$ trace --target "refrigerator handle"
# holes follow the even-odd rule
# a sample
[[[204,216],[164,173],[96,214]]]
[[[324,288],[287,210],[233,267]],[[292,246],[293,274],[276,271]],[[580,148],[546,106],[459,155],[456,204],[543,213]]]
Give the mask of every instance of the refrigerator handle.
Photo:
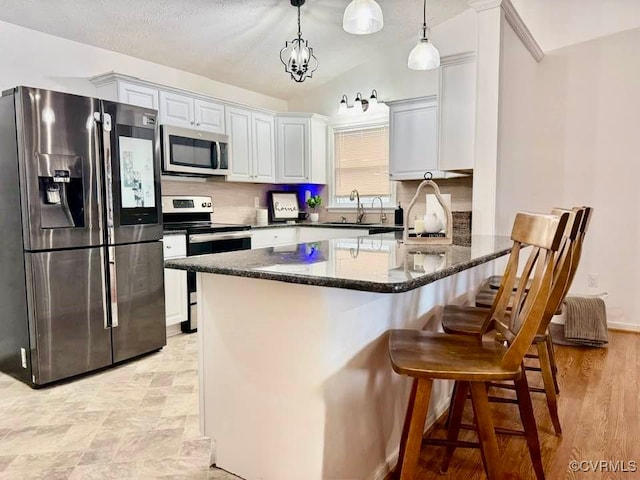
[[[104,163],[105,185],[106,223],[108,245],[115,243],[114,234],[113,190],[112,160],[111,143],[112,120],[110,114],[104,112],[102,125],[103,129],[103,141]]]
[[[111,316],[111,327],[118,327],[119,323],[118,310],[118,298],[117,279],[116,248],[113,246],[109,246],[107,250],[108,254],[107,253],[109,268],[109,282],[110,294]]]
[[[107,301],[108,293],[106,287],[106,281],[107,277],[106,273],[105,268],[104,248],[100,248],[100,253],[101,275],[103,280],[102,282],[102,297],[104,325],[104,329],[109,329],[111,326],[109,320],[108,302]]]

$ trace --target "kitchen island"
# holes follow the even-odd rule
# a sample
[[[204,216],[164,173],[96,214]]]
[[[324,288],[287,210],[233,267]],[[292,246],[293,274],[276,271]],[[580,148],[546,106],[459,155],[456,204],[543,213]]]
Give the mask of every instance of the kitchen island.
[[[511,243],[506,237],[472,237],[468,245],[404,247],[395,234],[389,233],[196,257],[166,261],[166,267],[198,272],[199,310],[199,346],[201,422],[203,433],[214,440],[212,463],[247,480],[382,479],[396,459],[410,382],[392,372],[387,353],[387,330],[394,328],[440,329],[439,315],[443,304],[466,302],[485,277],[494,273],[494,261],[508,253]],[[429,422],[446,409],[451,387],[447,382],[434,382]]]

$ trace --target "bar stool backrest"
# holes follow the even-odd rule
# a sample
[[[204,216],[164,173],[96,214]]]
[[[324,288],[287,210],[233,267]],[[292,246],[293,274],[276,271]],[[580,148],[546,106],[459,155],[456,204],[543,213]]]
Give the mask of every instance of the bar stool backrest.
[[[493,306],[491,316],[485,331],[496,329],[507,341],[509,346],[501,362],[504,368],[517,368],[521,363],[524,355],[530,346],[544,316],[553,284],[557,253],[561,246],[566,226],[570,216],[569,212],[563,212],[560,216],[535,214],[519,212],[516,216],[511,236],[514,242],[504,275]],[[511,294],[516,284],[521,249],[524,244],[530,246],[529,258],[521,275],[511,303]]]

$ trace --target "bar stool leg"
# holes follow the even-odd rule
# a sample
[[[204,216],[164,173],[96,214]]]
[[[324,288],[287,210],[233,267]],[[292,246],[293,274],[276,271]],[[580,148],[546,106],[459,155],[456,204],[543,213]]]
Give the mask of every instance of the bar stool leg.
[[[552,375],[554,383],[556,394],[559,394],[560,392],[559,386],[557,378],[557,373],[558,369],[555,356],[555,350],[551,336],[547,333],[546,343],[548,350],[552,368]]]
[[[448,441],[456,441],[458,438],[464,408],[469,388],[468,382],[461,382],[457,381],[454,390],[454,396],[452,399],[449,415],[449,422],[447,438]],[[451,445],[446,447],[444,458],[441,468],[441,473],[447,472],[451,460],[456,448],[455,446]]]
[[[497,441],[488,400],[487,391],[484,382],[470,382],[471,395],[473,408],[477,426],[478,435],[484,467],[489,480],[497,480],[503,478],[502,474],[501,461],[499,454]]]
[[[453,413],[454,409],[454,402],[456,398],[458,386],[459,386],[459,382],[455,380],[454,385],[452,392],[450,404],[445,425],[445,428],[449,428],[451,424],[451,417]]]
[[[549,412],[556,435],[561,435],[562,433],[558,411],[556,392],[552,376],[552,368],[546,343],[538,343],[537,348],[540,361],[541,370],[547,401]]]
[[[416,475],[422,442],[432,386],[432,380],[421,378],[415,380],[407,411],[407,415],[403,429],[398,464],[400,471],[399,480],[414,480]]]
[[[536,476],[538,480],[544,480],[545,476],[543,467],[537,427],[535,418],[526,375],[523,368],[523,374],[521,378],[515,381],[516,393],[518,400],[518,406],[527,441],[532,462]]]

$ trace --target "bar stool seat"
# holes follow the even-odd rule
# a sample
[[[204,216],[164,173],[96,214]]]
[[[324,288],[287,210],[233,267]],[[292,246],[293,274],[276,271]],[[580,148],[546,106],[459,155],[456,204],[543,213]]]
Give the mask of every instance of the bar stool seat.
[[[391,331],[389,343],[389,354],[394,371],[398,373],[416,378],[446,379],[468,381],[506,380],[518,378],[523,373],[520,367],[508,369],[501,365],[501,361],[508,348],[491,338],[483,340],[470,336],[412,330],[403,330],[399,329]]]

